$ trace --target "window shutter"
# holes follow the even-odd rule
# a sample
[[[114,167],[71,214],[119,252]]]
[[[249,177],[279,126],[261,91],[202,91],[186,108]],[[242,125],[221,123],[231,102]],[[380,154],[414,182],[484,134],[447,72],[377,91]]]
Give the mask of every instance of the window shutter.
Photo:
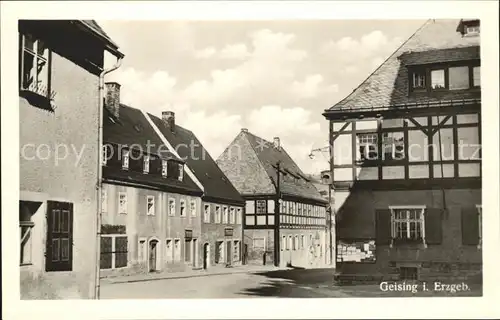
[[[442,225],[443,209],[437,208],[428,208],[425,212],[424,220],[425,226],[425,236],[427,244],[442,244]]]
[[[477,208],[473,207],[462,208],[461,216],[462,234],[462,244],[467,245],[479,245],[479,223],[478,218],[479,220]]]
[[[72,271],[73,243],[73,204],[53,201],[47,201],[47,228],[46,251],[46,271]]]
[[[382,209],[380,210],[376,210],[375,215],[376,213],[376,240],[378,245],[386,245],[390,244],[392,236],[391,233],[391,211],[388,209]]]

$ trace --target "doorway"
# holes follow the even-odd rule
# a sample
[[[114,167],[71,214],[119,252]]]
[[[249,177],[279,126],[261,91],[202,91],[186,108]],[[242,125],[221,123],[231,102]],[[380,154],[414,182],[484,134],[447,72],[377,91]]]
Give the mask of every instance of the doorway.
[[[232,241],[226,241],[226,263],[229,267],[231,265],[232,257],[231,253],[232,253],[231,247],[232,249],[231,242]]]
[[[158,241],[156,240],[151,240],[149,244],[149,272],[153,272],[157,271],[157,251]]]
[[[203,269],[208,269],[208,268],[210,264],[210,247],[209,243],[205,243],[203,246]]]

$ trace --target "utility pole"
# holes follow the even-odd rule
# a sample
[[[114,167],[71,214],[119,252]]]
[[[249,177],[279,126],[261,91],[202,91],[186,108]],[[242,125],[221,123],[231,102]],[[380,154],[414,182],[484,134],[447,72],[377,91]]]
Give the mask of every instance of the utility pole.
[[[280,264],[280,256],[279,256],[281,247],[279,249],[280,243],[280,233],[279,235],[280,227],[280,212],[281,206],[280,177],[280,166],[281,162],[279,160],[276,164],[277,181],[276,182],[276,189],[275,212],[275,217],[274,246],[274,263],[277,268]]]

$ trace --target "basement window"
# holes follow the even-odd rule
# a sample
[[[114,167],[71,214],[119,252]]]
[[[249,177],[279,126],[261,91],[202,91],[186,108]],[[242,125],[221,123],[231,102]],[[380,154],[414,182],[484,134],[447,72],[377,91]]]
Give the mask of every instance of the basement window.
[[[418,268],[416,267],[400,267],[399,270],[400,271],[399,278],[401,280],[418,280]]]

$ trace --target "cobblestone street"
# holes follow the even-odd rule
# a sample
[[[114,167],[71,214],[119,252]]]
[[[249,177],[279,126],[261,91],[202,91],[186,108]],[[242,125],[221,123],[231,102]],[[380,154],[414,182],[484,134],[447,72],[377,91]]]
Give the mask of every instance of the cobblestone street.
[[[421,296],[425,297],[440,296],[481,296],[481,288],[476,285],[469,285],[470,290],[461,292],[434,292],[431,287],[428,291],[424,292],[420,289],[416,294],[408,291],[400,292],[389,291],[383,292],[378,285],[334,286],[333,281],[333,269],[315,269],[309,270],[294,269],[290,270],[283,270],[229,274],[211,275],[199,277],[168,279],[123,283],[103,283],[101,289],[101,299],[152,299],[175,298],[183,299],[190,298],[237,298],[270,297],[298,298],[302,297],[319,298],[366,297],[402,297]]]

